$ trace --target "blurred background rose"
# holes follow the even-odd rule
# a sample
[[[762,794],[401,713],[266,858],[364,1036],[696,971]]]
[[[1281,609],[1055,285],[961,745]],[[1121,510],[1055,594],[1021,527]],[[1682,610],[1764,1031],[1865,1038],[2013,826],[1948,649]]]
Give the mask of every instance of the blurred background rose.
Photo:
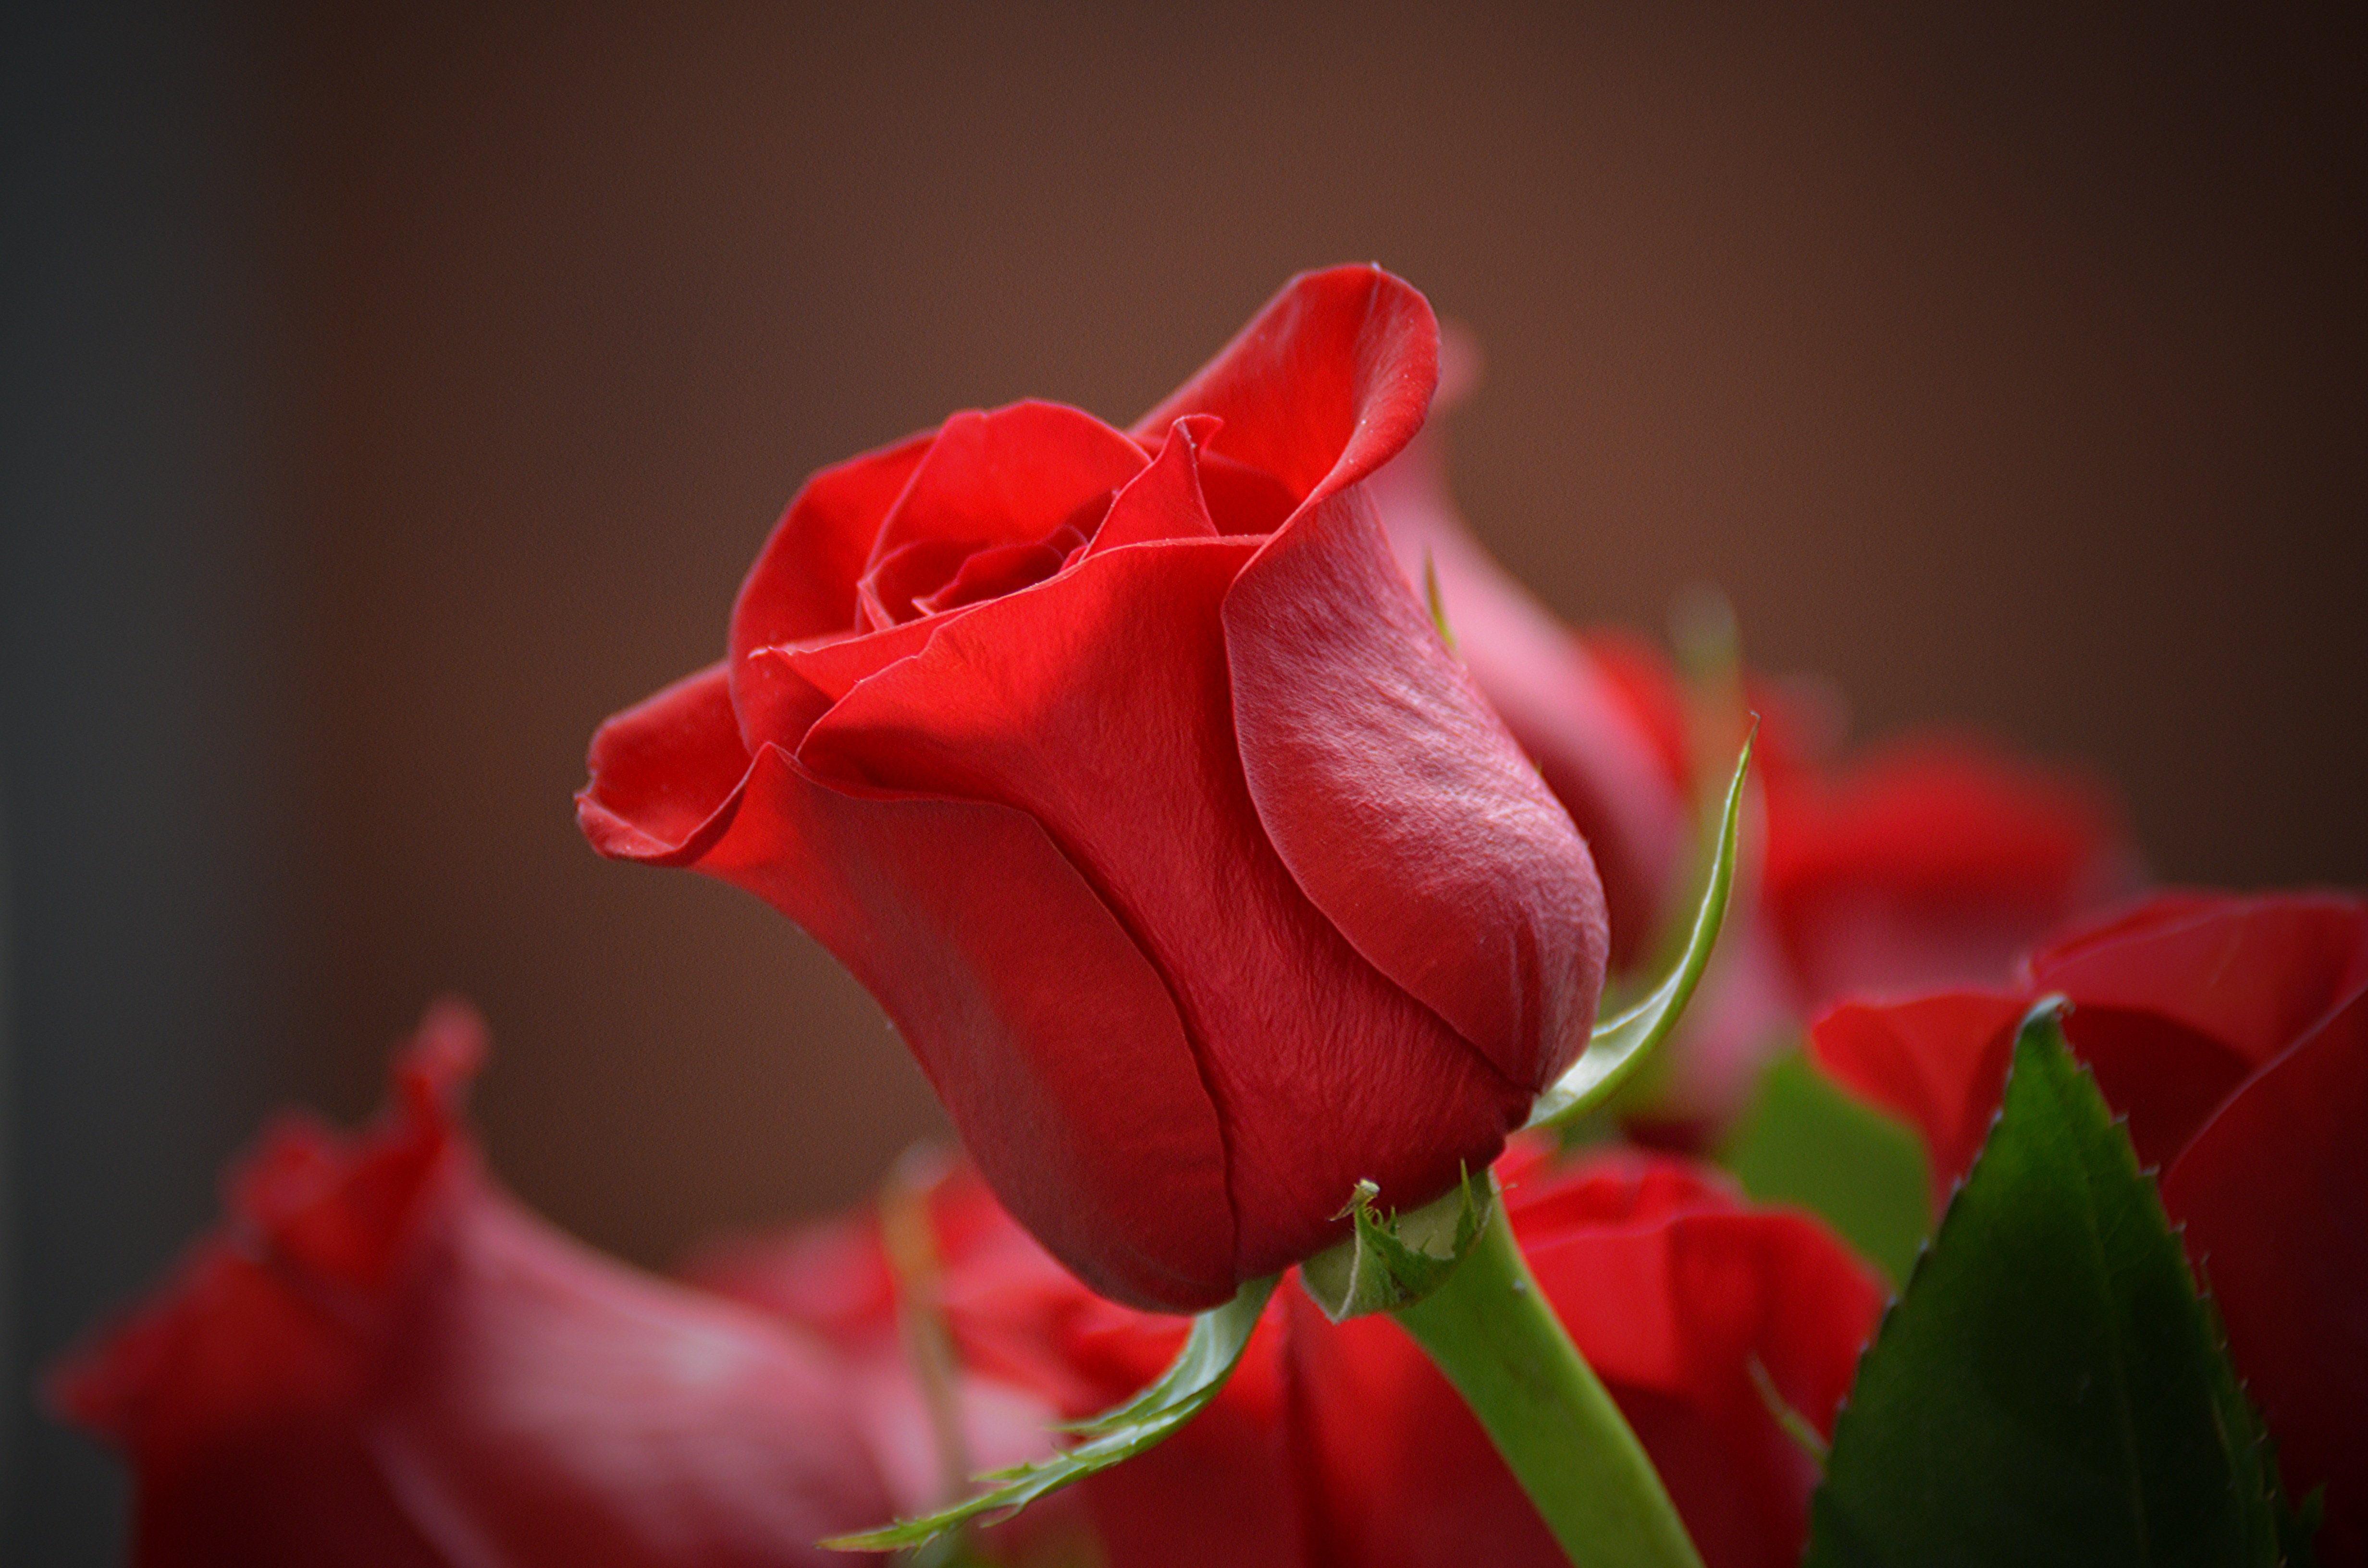
[[[1533,8],[999,8],[281,6],[37,1],[10,7],[0,51],[7,162],[0,792],[6,801],[6,1551],[10,1562],[113,1562],[122,1494],[110,1460],[32,1415],[24,1368],[153,1274],[213,1210],[212,1170],[276,1100],[361,1112],[395,1037],[437,990],[474,995],[506,1043],[477,1101],[493,1160],[523,1198],[592,1241],[658,1263],[700,1233],[844,1202],[937,1119],[925,1086],[857,986],[756,902],[723,887],[601,864],[571,825],[585,741],[603,714],[720,651],[716,627],[778,508],[811,468],[971,407],[1038,392],[1131,419],[1297,267],[1372,257],[1405,273],[1486,346],[1487,382],[1455,425],[1458,497],[1482,539],[1566,618],[1658,624],[1679,585],[1723,584],[1758,665],[1834,676],[1865,737],[1920,718],[1969,719],[2043,754],[2088,756],[2122,782],[2157,873],[2238,884],[2368,880],[2361,678],[2368,667],[2368,77],[2358,39],[2315,21],[2005,13],[1915,22],[1870,6],[1773,20],[1703,9],[1629,21]]]

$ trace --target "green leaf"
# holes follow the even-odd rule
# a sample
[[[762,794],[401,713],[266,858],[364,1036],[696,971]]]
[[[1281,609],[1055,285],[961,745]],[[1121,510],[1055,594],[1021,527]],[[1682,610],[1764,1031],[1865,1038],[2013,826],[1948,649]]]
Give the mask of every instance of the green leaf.
[[[1882,1268],[1895,1288],[1907,1278],[1928,1229],[1930,1210],[1928,1167],[1920,1139],[1908,1125],[1850,1095],[1795,1050],[1780,1056],[1764,1071],[1752,1106],[1720,1153],[1720,1160],[1757,1202],[1794,1204],[1816,1212],[1861,1254]]]
[[[1757,721],[1741,749],[1727,792],[1705,884],[1687,941],[1667,974],[1636,1004],[1610,1019],[1599,1021],[1577,1062],[1535,1100],[1528,1127],[1557,1126],[1576,1120],[1607,1102],[1676,1028],[1713,952],[1731,893],[1736,860],[1744,791],[1757,730]]]
[[[2129,1140],[2063,1041],[2056,1001],[2033,1011],[2019,1036],[2000,1119],[1865,1358],[1835,1433],[1827,1482],[1814,1498],[1807,1568],[1952,1568],[1955,1565],[2271,1565],[2279,1562],[2274,1469],[2150,1178],[2140,1173]]]
[[[1220,1392],[1237,1363],[1280,1278],[1271,1277],[1245,1285],[1232,1302],[1197,1316],[1179,1353],[1161,1377],[1127,1403],[1073,1428],[1084,1440],[1042,1460],[979,1477],[989,1488],[947,1509],[871,1531],[829,1539],[819,1543],[829,1550],[879,1551],[916,1546],[984,1515],[1008,1515],[1035,1499],[1150,1449],[1184,1426]]]

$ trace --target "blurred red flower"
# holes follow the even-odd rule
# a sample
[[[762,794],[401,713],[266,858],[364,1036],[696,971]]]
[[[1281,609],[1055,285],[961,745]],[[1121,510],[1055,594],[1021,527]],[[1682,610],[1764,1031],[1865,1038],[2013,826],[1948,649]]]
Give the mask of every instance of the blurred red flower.
[[[1969,735],[1924,733],[1836,764],[1828,757],[1842,721],[1829,694],[1745,673],[1743,700],[1762,717],[1740,889],[1702,989],[1670,1047],[1650,1118],[1679,1142],[1708,1136],[1742,1108],[1768,1055],[1796,1040],[1806,1019],[1834,1000],[1999,980],[2018,952],[2061,922],[2128,890],[2136,866],[2112,792],[2082,772],[2037,766]],[[1685,689],[1668,659],[1645,640],[1619,631],[1572,632],[1486,554],[1462,520],[1447,486],[1442,414],[1478,381],[1478,348],[1452,327],[1443,337],[1439,411],[1404,452],[1370,482],[1403,570],[1414,580],[1434,568],[1459,649],[1473,675],[1586,836],[1604,881],[1613,955],[1622,965],[1644,957],[1676,908],[1696,845],[1695,789],[1705,766],[1725,767],[1742,733],[1698,740]]]
[[[1786,1403],[1827,1430],[1881,1305],[1881,1290],[1839,1242],[1807,1216],[1746,1206],[1713,1173],[1675,1157],[1619,1152],[1557,1169],[1531,1143],[1501,1163],[1514,1229],[1543,1288],[1640,1435],[1712,1568],[1793,1562],[1802,1548],[1816,1466],[1780,1429],[1752,1364]],[[1281,1568],[1560,1564],[1563,1557],[1476,1421],[1412,1340],[1380,1317],[1333,1325],[1294,1288],[1270,1306],[1233,1379],[1204,1414],[1168,1442],[1077,1487],[1112,1568]],[[1039,1395],[1074,1419],[1122,1400],[1156,1375],[1179,1344],[1183,1325],[1094,1299],[1030,1243],[973,1179],[955,1172],[926,1199],[939,1250],[931,1302],[955,1341],[966,1387]],[[873,1219],[719,1252],[694,1273],[700,1284],[775,1312],[842,1345],[875,1342],[896,1315],[899,1285]]]
[[[351,1136],[290,1117],[229,1176],[227,1222],[199,1243],[154,1299],[66,1358],[46,1383],[51,1408],[123,1450],[137,1482],[134,1561],[139,1564],[388,1568],[660,1568],[812,1564],[837,1560],[811,1542],[882,1518],[891,1498],[856,1421],[860,1403],[825,1350],[777,1319],[643,1275],[589,1251],[538,1220],[493,1183],[454,1115],[484,1048],[481,1023],[464,1006],[433,1009],[393,1071],[394,1107],[378,1126]]]
[[[2368,1562],[2368,900],[2331,894],[2245,896],[2169,892],[2064,936],[2028,958],[2012,989],[1941,994],[1891,1005],[1845,1003],[1816,1022],[1815,1056],[1839,1080],[1920,1129],[1931,1155],[1936,1205],[1972,1165],[2000,1100],[2016,1024],[2038,997],[2061,993],[2074,1003],[2065,1033],[2128,1130],[2142,1163],[2159,1169],[2162,1199],[2218,1302],[2233,1358],[2280,1446],[2282,1469],[2295,1501],[2321,1483],[2328,1489],[2319,1560],[2329,1564]]]
[[[1376,267],[1348,267],[1296,278],[1187,385],[1123,433],[1076,409],[1036,402],[975,414],[814,475],[791,503],[740,592],[725,660],[609,721],[593,742],[579,821],[603,854],[703,870],[759,894],[819,937],[881,1000],[929,1075],[987,1181],[1023,1224],[1097,1290],[1139,1306],[1198,1310],[1328,1244],[1353,1184],[1370,1176],[1396,1205],[1424,1202],[1485,1163],[1585,1042],[1608,940],[1598,874],[1568,818],[1439,638],[1392,557],[1362,484],[1421,425],[1436,377],[1436,323],[1419,293]]]

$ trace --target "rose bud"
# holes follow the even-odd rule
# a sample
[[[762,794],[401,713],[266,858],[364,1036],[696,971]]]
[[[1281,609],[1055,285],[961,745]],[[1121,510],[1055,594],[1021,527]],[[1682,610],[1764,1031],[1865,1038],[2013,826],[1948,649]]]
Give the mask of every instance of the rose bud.
[[[1710,1568],[1753,1568],[1798,1561],[1816,1466],[1783,1432],[1766,1390],[1825,1432],[1882,1304],[1879,1288],[1839,1242],[1805,1215],[1748,1207],[1713,1172],[1669,1156],[1605,1153],[1557,1169],[1527,1142],[1499,1164],[1508,1213],[1532,1272],[1644,1442]],[[1477,1422],[1414,1342],[1377,1315],[1335,1325],[1300,1291],[1287,1287],[1269,1306],[1235,1373],[1204,1412],[1171,1439],[1076,1486],[1109,1568],[1305,1568],[1334,1562],[1384,1568],[1559,1565],[1565,1559]],[[1156,1376],[1178,1347],[1183,1324],[1100,1301],[1061,1271],[964,1172],[954,1171],[927,1199],[939,1267],[931,1299],[956,1349],[960,1381],[971,1401],[1040,1399],[1074,1419],[1116,1404]],[[900,1288],[884,1261],[876,1216],[721,1252],[695,1272],[695,1279],[847,1345],[885,1331]],[[1027,1561],[1004,1538],[1029,1516],[976,1541],[996,1561]]]
[[[1302,276],[1183,388],[1123,433],[1076,409],[1036,402],[975,414],[814,475],[791,504],[739,594],[724,660],[609,721],[593,741],[578,821],[605,855],[702,870],[758,894],[814,934],[871,990],[913,1050],[994,1191],[1053,1255],[1113,1300],[1178,1312],[1202,1309],[1337,1239],[1356,1181],[1374,1178],[1392,1205],[1420,1204],[1486,1163],[1586,1041],[1608,946],[1601,892],[1584,842],[1432,626],[1390,552],[1362,483],[1415,434],[1436,381],[1437,325],[1420,295],[1376,267]]]
[[[1944,993],[1892,1005],[1844,1004],[1816,1021],[1815,1056],[1836,1079],[1918,1128],[1930,1154],[1937,1206],[1974,1163],[1999,1102],[2017,1024],[2037,998],[2059,993],[2073,1002],[2064,1032],[2127,1130],[2142,1163],[2159,1170],[2159,1193],[2222,1316],[2232,1358],[2274,1439],[2291,1501],[2327,1487],[2319,1562],[2366,1562],[2368,1559],[2368,900],[2331,894],[2240,896],[2172,892],[2065,936],[2024,960],[2021,983],[2010,990]]]
[[[484,1046],[474,1014],[452,1003],[433,1011],[394,1070],[395,1108],[375,1129],[348,1137],[298,1118],[282,1121],[228,1178],[229,1222],[199,1244],[158,1296],[69,1358],[47,1381],[52,1408],[122,1449],[136,1475],[135,1563],[261,1568],[336,1563],[386,1568],[522,1568],[543,1564],[658,1568],[812,1564],[839,1560],[813,1542],[883,1517],[890,1502],[837,1370],[822,1345],[753,1310],[646,1277],[584,1248],[532,1216],[492,1182],[454,1114]]]

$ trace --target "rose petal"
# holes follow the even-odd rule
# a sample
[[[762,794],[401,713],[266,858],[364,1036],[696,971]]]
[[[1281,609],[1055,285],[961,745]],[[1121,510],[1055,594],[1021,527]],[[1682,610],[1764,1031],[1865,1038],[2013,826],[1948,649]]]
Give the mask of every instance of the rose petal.
[[[1367,484],[1408,581],[1420,583],[1427,559],[1437,573],[1445,614],[1473,677],[1585,837],[1604,883],[1614,959],[1622,964],[1636,959],[1650,941],[1689,846],[1685,791],[1665,769],[1655,740],[1583,644],[1486,554],[1468,534],[1450,497],[1441,453],[1443,436],[1435,410],[1432,422]]]
[[[2215,1295],[2233,1358],[2275,1439],[2289,1496],[2297,1501],[2323,1483],[2328,1509],[2317,1549],[2322,1562],[2368,1562],[2368,994],[2356,994],[2347,1005],[2256,1075],[2194,1139],[2162,1180],[2164,1205],[2185,1226],[2184,1244]]]
[[[1816,1019],[1811,1028],[1812,1052],[1819,1064],[1843,1085],[1908,1121],[1922,1133],[1928,1153],[1936,1210],[1975,1162],[2000,1101],[2015,1031],[2030,1004],[2019,995],[1991,993],[1953,993],[1892,1005],[1843,1004]]]
[[[695,867],[762,896],[825,944],[882,1004],[929,1076],[970,1151],[1007,1207],[1064,1263],[1113,1299],[1169,1310],[1199,1310],[1232,1297],[1235,1241],[1218,1123],[1167,989],[1135,944],[1033,819],[1006,807],[975,801],[875,798],[823,784],[780,749],[768,746],[749,770],[741,808]]]
[[[1164,437],[1175,420],[1190,414],[1214,414],[1225,421],[1210,451],[1277,476],[1304,509],[1369,474],[1396,453],[1419,427],[1438,377],[1438,327],[1428,302],[1413,288],[1374,266],[1341,267],[1296,276],[1201,370],[1132,427],[1131,434],[1146,448]]]
[[[370,1422],[368,1444],[405,1509],[455,1562],[560,1562],[621,1568],[689,1561],[749,1567],[830,1560],[810,1543],[819,1532],[871,1522],[866,1511],[891,1504],[854,1430],[848,1397],[820,1350],[749,1312],[631,1273],[577,1245],[495,1193],[464,1204],[432,1246],[434,1289],[421,1291],[400,1330],[402,1356]]]
[[[754,648],[800,642],[828,634],[846,634],[856,628],[856,585],[871,560],[880,528],[938,436],[928,431],[820,471],[809,479],[788,506],[740,590],[732,616],[729,648],[734,663]]]
[[[1092,540],[1089,552],[1094,554],[1130,544],[1172,540],[1215,537],[1218,532],[1201,489],[1197,452],[1222,424],[1211,415],[1193,415],[1176,421],[1151,466],[1121,490]]]
[[[1243,1223],[1236,1266],[1245,1278],[1272,1271],[1326,1243],[1354,1182],[1371,1176],[1395,1202],[1422,1202],[1493,1157],[1528,1096],[1357,955],[1275,858],[1246,789],[1232,732],[1234,703],[1216,608],[1255,541],[1214,540],[1136,545],[1090,556],[1054,582],[976,608],[939,629],[922,653],[860,685],[811,732],[800,759],[822,777],[1008,805],[1040,820],[1142,944],[1176,995],[1225,1131],[1232,1188]]]
[[[967,540],[974,548],[1034,542],[1066,522],[1089,536],[1115,492],[1146,467],[1146,457],[1127,437],[1077,408],[1032,399],[988,412],[962,412],[948,420],[880,528],[870,560],[876,565],[902,548],[925,540]]]
[[[2126,1129],[2143,1167],[2165,1168],[2251,1071],[2251,1064],[2227,1044],[2157,1014],[2080,1004],[2065,1020],[2064,1028],[2078,1058],[2089,1068],[2110,1108],[2127,1121]]]
[[[1224,619],[1242,765],[1266,831],[1304,892],[1380,971],[1440,1014],[1514,1082],[1538,1090],[1574,1061],[1592,1023],[1608,951],[1607,918],[1593,863],[1570,820],[1463,671],[1447,653],[1394,560],[1369,502],[1353,491],[1294,519],[1244,572],[1224,601]]]
[[[576,795],[579,828],[603,856],[656,865],[688,865],[725,829],[749,761],[733,708],[729,671],[721,663],[685,678],[607,721],[595,734],[587,756],[588,783]]]
[[[1930,736],[1892,744],[1832,778],[1796,772],[1769,785],[1765,901],[1812,1003],[2003,983],[2017,955],[2059,923],[2119,890],[2127,860],[2109,792],[2078,774],[2043,768],[1967,737]]]
[[[2258,1067],[2368,983],[2368,904],[2338,896],[2283,895],[2254,899],[2177,900],[2117,918],[2098,930],[2075,936],[2033,956],[2028,970],[2035,991],[2063,990],[2079,1003],[2153,1013],[2224,1041]]]

